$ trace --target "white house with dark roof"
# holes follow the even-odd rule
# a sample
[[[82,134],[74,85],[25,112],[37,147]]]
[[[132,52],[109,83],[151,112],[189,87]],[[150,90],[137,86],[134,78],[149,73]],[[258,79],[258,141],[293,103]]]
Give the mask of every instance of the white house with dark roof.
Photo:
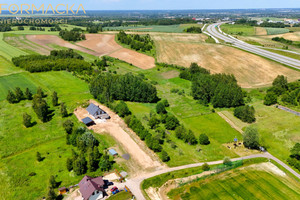
[[[79,184],[78,184],[80,188],[79,191],[82,197],[82,200],[99,200],[103,198],[105,193],[104,188],[103,188],[105,184],[103,179],[102,178],[102,177],[93,178],[89,176],[85,176],[80,182]]]
[[[91,103],[87,108],[86,110],[88,111],[90,115],[91,115],[96,119],[110,119],[110,116],[103,110],[98,106],[94,105],[96,104]]]

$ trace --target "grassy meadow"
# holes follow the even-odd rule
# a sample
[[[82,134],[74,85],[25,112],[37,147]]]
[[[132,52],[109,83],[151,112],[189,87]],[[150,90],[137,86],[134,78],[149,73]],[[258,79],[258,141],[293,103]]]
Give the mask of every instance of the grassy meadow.
[[[182,33],[186,27],[181,25],[153,25],[147,26],[138,25],[134,26],[129,26],[111,27],[106,27],[105,26],[104,31],[118,31],[122,30],[138,32],[158,32],[175,33]]]
[[[30,73],[16,67],[9,61],[12,57],[21,55],[26,53],[2,40],[4,35],[0,33],[1,37],[0,43],[3,47],[0,51],[0,138],[0,179],[5,181],[0,182],[0,193],[1,199],[40,199],[46,195],[50,175],[56,176],[56,180],[61,182],[60,186],[69,186],[77,183],[82,177],[66,171],[66,159],[71,156],[71,152],[72,146],[66,145],[65,132],[62,127],[62,123],[66,120],[61,117],[59,107],[53,107],[51,103],[51,95],[53,91],[58,92],[59,102],[65,102],[69,112],[72,112],[76,107],[92,97],[89,92],[88,84],[72,75],[71,73],[63,71],[57,72]],[[15,87],[19,87],[24,91],[27,87],[34,93],[39,85],[47,95],[46,100],[54,115],[49,122],[43,123],[38,119],[32,108],[32,101],[24,100],[16,104],[10,104],[5,100],[8,88],[14,91]],[[114,145],[114,142],[109,136],[97,135],[100,141],[100,148],[103,149]],[[22,123],[22,116],[25,111],[32,116],[33,127],[29,128],[25,128]],[[37,150],[41,153],[44,160],[40,162],[36,162],[36,154]],[[75,116],[69,116],[77,125],[81,125]],[[103,172],[88,173],[93,176],[99,175]]]
[[[172,190],[167,195],[172,199],[194,200],[205,199],[299,199],[300,192],[299,181],[292,178],[287,175],[279,175],[274,172],[270,172],[268,168],[264,169],[261,169],[264,163],[260,164],[252,165],[246,167],[242,167],[204,178],[182,186]]]
[[[249,104],[255,107],[256,123],[250,124],[244,123],[240,120],[233,116],[233,109],[221,112],[225,115],[238,127],[243,130],[248,126],[253,126],[257,128],[259,132],[260,136],[260,141],[262,145],[266,147],[269,152],[276,157],[285,162],[290,154],[290,150],[296,142],[300,142],[299,132],[300,128],[300,118],[294,114],[278,109],[273,106],[267,106],[263,105],[263,97],[264,93],[263,90],[258,90],[256,89],[249,92],[252,96],[252,102]]]
[[[246,25],[233,24],[222,24],[221,27],[222,31],[228,34],[236,35],[251,36],[255,35],[255,27]]]
[[[229,125],[218,115],[212,112],[210,107],[207,107],[200,104],[190,96],[190,88],[191,84],[190,81],[178,78],[178,71],[171,68],[154,68],[154,69],[142,71],[149,80],[157,82],[156,86],[158,90],[158,97],[169,100],[170,106],[167,110],[171,113],[174,114],[185,127],[192,130],[194,132],[197,139],[201,133],[207,134],[212,144],[206,145],[197,145],[193,146],[185,143],[175,137],[174,131],[169,131],[168,138],[177,144],[177,148],[173,149],[170,143],[165,142],[163,147],[168,153],[171,159],[167,164],[170,166],[176,166],[203,161],[219,160],[224,158],[224,156],[237,157],[237,154],[236,154],[222,145],[223,144],[233,141],[234,137],[241,139],[241,135]],[[155,111],[155,104],[150,104],[127,102],[128,105],[131,111],[147,126],[147,122],[146,118],[149,118],[149,114],[151,111]],[[171,93],[172,87],[180,90],[184,90],[184,95],[180,95],[175,93]],[[197,151],[197,149],[201,149],[201,151]]]

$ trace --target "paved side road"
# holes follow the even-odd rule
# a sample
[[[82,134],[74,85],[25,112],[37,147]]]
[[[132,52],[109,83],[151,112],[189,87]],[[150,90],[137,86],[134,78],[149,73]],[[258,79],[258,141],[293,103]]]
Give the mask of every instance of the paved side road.
[[[259,55],[270,59],[281,63],[287,65],[296,69],[300,69],[300,61],[295,59],[278,54],[268,51],[250,44],[244,42],[235,38],[234,37],[223,32],[219,28],[221,24],[226,23],[224,22],[220,23],[217,23],[209,25],[206,30],[208,33],[216,38],[222,39],[226,42],[230,43],[234,46],[240,49]]]
[[[162,174],[179,170],[196,167],[202,166],[204,163],[203,161],[202,163],[198,163],[180,166],[178,167],[169,168],[142,175],[138,177],[130,179],[126,181],[126,185],[131,191],[135,196],[137,200],[146,200],[142,192],[141,185],[142,181],[149,178]],[[300,174],[299,174],[287,165],[275,157],[270,154],[270,153],[267,152],[262,154],[257,154],[243,157],[231,159],[233,161],[248,159],[255,158],[267,158],[273,160],[283,167],[291,173],[300,179]],[[219,160],[219,161],[206,162],[210,165],[220,164],[223,163],[223,160]]]

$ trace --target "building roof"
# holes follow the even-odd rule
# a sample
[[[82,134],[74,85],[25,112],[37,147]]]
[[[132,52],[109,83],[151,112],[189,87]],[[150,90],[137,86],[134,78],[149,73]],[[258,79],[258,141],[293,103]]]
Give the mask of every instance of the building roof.
[[[100,114],[101,112],[105,112],[103,110],[99,108],[99,106],[94,105],[96,104],[91,103],[87,108],[86,110],[90,113],[88,114],[94,115],[98,113]]]
[[[79,183],[80,190],[79,188],[79,190],[84,200],[88,200],[91,195],[97,190],[97,191],[101,191],[104,192],[103,188],[102,188],[104,185],[105,184],[102,178],[102,177],[93,178],[89,176],[85,176]]]
[[[62,187],[58,189],[59,191],[66,190],[68,188],[64,187]]]
[[[118,154],[114,149],[110,149],[109,152],[112,156],[113,154],[113,156]]]
[[[82,118],[82,122],[87,125],[93,123],[94,122],[91,118],[87,117],[83,119]]]

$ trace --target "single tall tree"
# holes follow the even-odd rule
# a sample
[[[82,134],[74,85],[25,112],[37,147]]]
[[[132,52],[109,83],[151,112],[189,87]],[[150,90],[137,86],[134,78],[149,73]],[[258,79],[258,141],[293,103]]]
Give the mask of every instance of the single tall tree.
[[[28,100],[32,100],[32,96],[33,96],[30,90],[28,89],[30,88],[26,88],[25,94],[25,98]]]
[[[53,106],[57,106],[58,104],[58,97],[56,91],[54,91],[52,95],[52,104]]]
[[[16,102],[16,97],[14,93],[10,90],[8,90],[7,98],[6,98],[9,103],[11,103],[11,104]]]
[[[60,111],[62,116],[63,117],[67,117],[68,115],[67,108],[65,104],[66,103],[61,103]]]
[[[23,123],[26,128],[30,127],[32,125],[31,120],[32,118],[29,114],[25,113],[23,115]]]
[[[16,101],[19,102],[24,99],[24,95],[22,90],[18,87],[16,87],[15,91]]]
[[[252,127],[247,127],[243,135],[243,138],[244,146],[248,148],[254,149],[258,149],[259,147],[259,135],[257,129]]]

